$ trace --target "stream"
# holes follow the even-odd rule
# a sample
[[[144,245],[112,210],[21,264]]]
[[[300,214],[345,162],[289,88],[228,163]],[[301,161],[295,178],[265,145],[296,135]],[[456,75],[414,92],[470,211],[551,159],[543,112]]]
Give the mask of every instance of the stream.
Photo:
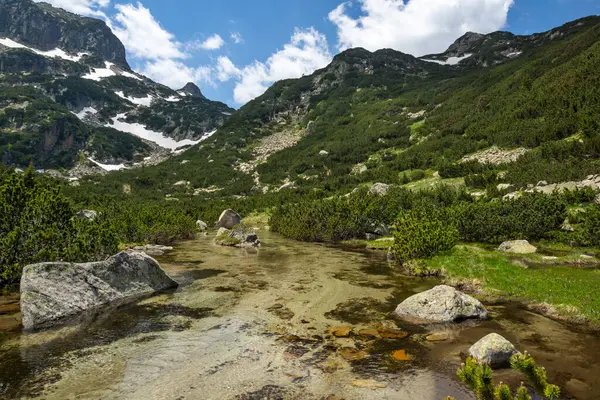
[[[31,334],[20,333],[18,295],[0,296],[0,398],[85,399],[249,399],[443,399],[450,394],[457,399],[475,399],[455,377],[468,347],[493,331],[507,337],[520,351],[527,350],[547,371],[549,381],[562,387],[565,397],[585,400],[600,399],[600,334],[531,313],[516,302],[485,304],[492,317],[486,321],[441,327],[418,327],[396,323],[410,335],[400,338],[373,337],[358,331],[396,324],[389,315],[403,299],[439,284],[438,279],[405,277],[389,266],[384,253],[290,241],[267,231],[258,231],[264,246],[256,250],[214,246],[211,236],[201,236],[197,240],[179,243],[172,252],[157,258],[166,272],[181,284],[179,289],[101,312],[79,324]],[[525,378],[512,370],[495,371],[495,379],[517,387]],[[351,325],[354,334],[349,337],[330,336],[330,328]],[[400,360],[391,356],[396,350],[404,350],[409,359]]]

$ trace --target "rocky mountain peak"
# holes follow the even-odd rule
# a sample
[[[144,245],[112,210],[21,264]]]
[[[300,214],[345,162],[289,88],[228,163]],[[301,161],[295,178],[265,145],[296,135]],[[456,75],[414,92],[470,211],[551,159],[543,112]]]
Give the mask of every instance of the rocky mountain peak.
[[[178,92],[183,93],[187,95],[189,95],[193,97],[205,98],[200,89],[197,85],[192,82],[188,82],[184,87],[179,90],[178,91]]]
[[[27,46],[43,51],[49,51],[57,49],[73,54],[82,53],[99,57],[118,66],[129,70],[124,46],[103,21],[97,19],[82,17],[52,6],[46,3],[37,3],[30,0],[0,0],[0,37],[5,37]]]
[[[484,37],[484,35],[477,33],[471,32],[467,32],[462,36],[455,41],[446,51],[446,53],[450,53],[458,55],[463,54],[469,50],[477,41]]]

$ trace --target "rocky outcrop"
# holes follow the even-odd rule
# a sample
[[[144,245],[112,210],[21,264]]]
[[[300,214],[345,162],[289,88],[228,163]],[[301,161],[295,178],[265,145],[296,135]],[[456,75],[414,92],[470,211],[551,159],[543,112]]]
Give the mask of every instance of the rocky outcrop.
[[[375,183],[371,188],[369,191],[370,194],[377,196],[383,196],[387,194],[390,188],[389,185],[382,183]]]
[[[475,161],[484,164],[497,165],[515,162],[522,156],[527,153],[528,150],[524,148],[510,149],[501,149],[497,147],[493,147],[464,157],[461,161],[462,163]]]
[[[22,44],[44,51],[48,51],[58,48],[71,53],[87,53],[98,56],[107,61],[112,62],[129,71],[124,46],[102,20],[82,17],[51,6],[45,3],[39,3],[28,0],[0,0],[0,36],[8,37]]]
[[[516,240],[512,241],[507,241],[503,243],[499,246],[498,250],[502,252],[517,254],[531,254],[537,252],[537,248],[529,243],[527,240]]]
[[[216,244],[224,246],[237,247],[260,247],[261,245],[260,239],[254,230],[242,225],[237,225],[232,229],[220,228],[217,233],[215,240]]]
[[[167,275],[156,261],[147,255],[131,250],[120,253],[104,261],[80,264],[60,262],[44,263],[26,266],[21,277],[21,301],[22,323],[26,330],[43,328],[58,324],[85,311],[119,301],[124,301],[131,298],[177,287],[179,285]]]
[[[98,214],[96,211],[92,210],[82,210],[76,214],[77,218],[87,220],[91,222],[93,221],[97,218]]]
[[[242,223],[242,219],[241,216],[231,209],[226,209],[228,210],[223,211],[219,218],[217,223],[217,227],[222,228],[231,229],[235,226]]]
[[[469,355],[475,359],[479,363],[488,365],[493,368],[504,368],[510,366],[510,358],[518,352],[514,345],[499,334],[493,333],[486,336],[473,345],[469,350]]]
[[[396,309],[394,313],[397,317],[412,323],[437,323],[458,322],[468,319],[486,319],[488,314],[487,311],[478,300],[459,291],[452,287],[444,285],[441,285],[429,290],[412,296],[403,301]]]
[[[199,221],[196,221],[196,226],[200,231],[204,231],[208,229],[208,224],[201,220],[197,220]]]
[[[178,92],[184,93],[190,96],[198,98],[205,98],[200,89],[197,85],[192,82],[189,82],[181,89]]]

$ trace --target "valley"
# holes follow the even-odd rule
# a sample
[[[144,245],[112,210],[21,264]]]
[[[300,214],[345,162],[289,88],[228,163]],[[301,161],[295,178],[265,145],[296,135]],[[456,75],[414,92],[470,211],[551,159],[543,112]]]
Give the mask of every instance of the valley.
[[[118,18],[97,10],[82,16],[40,1],[0,0],[0,398],[88,399],[433,399],[522,400],[597,399],[599,393],[600,311],[600,16],[590,15],[532,35],[466,29],[441,53],[412,55],[390,48],[339,45],[339,54],[315,54],[323,62],[308,72],[294,69],[316,46],[315,29],[294,31],[294,40],[264,63],[257,60],[240,69],[227,58],[244,40],[233,31],[227,41],[218,35],[179,42],[141,4],[114,4]],[[222,86],[234,87],[229,105],[206,97]],[[129,29],[157,28],[137,43],[149,56],[142,58]],[[146,23],[125,25],[126,13],[142,12]],[[257,93],[242,103],[237,101],[244,84]],[[213,65],[190,66],[200,50]],[[154,68],[160,64],[170,68],[167,78]],[[393,6],[406,11],[416,0]],[[273,65],[284,59],[285,69]]]

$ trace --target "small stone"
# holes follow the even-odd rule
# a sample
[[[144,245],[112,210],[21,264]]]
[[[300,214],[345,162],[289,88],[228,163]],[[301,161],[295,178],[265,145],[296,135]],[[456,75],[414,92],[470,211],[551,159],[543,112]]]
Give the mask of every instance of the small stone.
[[[406,353],[406,350],[397,350],[392,353],[392,357],[397,360],[402,361],[409,361],[413,359]]]
[[[353,348],[347,347],[345,347],[339,350],[339,354],[345,359],[349,361],[354,361],[361,360],[367,357],[369,355],[364,351]]]
[[[434,333],[427,336],[426,339],[427,341],[434,342],[445,341],[449,339],[450,337],[451,336],[447,333],[443,332],[439,333]]]
[[[386,327],[384,326],[380,326],[377,330],[380,336],[381,337],[385,339],[402,339],[410,335],[406,332],[402,331],[398,329]]]
[[[529,243],[527,240],[516,240],[512,241],[507,241],[503,243],[499,246],[498,250],[503,252],[517,254],[532,254],[537,252],[537,248]]]
[[[349,337],[352,331],[352,327],[350,326],[338,326],[340,327],[335,327],[330,329],[330,332],[333,336],[338,337]]]
[[[500,335],[495,333],[491,333],[480,340],[469,349],[469,355],[475,359],[478,363],[487,364],[494,369],[508,367],[510,364],[510,359],[512,355],[518,353],[513,344]]]
[[[375,338],[379,337],[379,333],[377,329],[365,329],[361,330],[357,333],[361,336],[365,336],[371,338]]]
[[[352,385],[356,387],[363,388],[374,389],[385,388],[389,385],[387,384],[389,383],[376,381],[371,379],[372,380],[354,380],[352,381]]]

